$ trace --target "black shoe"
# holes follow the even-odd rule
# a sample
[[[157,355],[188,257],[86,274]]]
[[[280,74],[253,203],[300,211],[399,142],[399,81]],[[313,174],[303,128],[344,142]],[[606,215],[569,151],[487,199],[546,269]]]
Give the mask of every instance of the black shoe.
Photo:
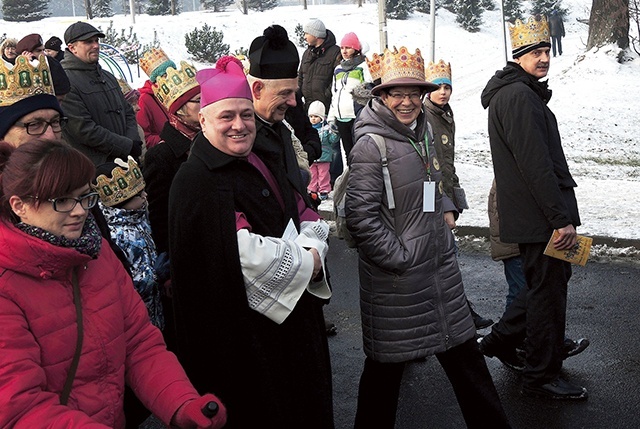
[[[495,357],[501,361],[506,366],[514,371],[521,372],[524,370],[525,366],[524,356],[519,354],[516,349],[506,350],[501,350],[496,347],[491,347],[485,339],[485,337],[479,337],[477,340],[479,349],[482,354],[491,358]]]
[[[587,399],[588,395],[587,391],[584,387],[573,384],[559,377],[548,383],[538,386],[523,386],[521,393],[526,396],[540,397],[549,399],[570,400],[583,400]]]
[[[469,307],[472,317],[476,330],[484,329],[490,327],[494,323],[492,319],[481,317],[473,308],[470,302],[468,302]]]
[[[325,321],[325,327],[327,336],[333,336],[337,335],[337,327],[333,323]]]
[[[562,356],[563,360],[576,355],[582,352],[590,345],[590,341],[586,338],[581,338],[577,340],[573,340],[568,338],[566,338],[563,345]]]

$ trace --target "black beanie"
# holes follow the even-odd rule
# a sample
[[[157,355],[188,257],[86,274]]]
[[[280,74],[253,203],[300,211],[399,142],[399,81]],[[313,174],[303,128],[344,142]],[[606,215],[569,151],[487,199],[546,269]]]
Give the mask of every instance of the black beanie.
[[[47,49],[55,50],[56,51],[60,51],[62,46],[62,41],[59,37],[53,36],[44,44],[44,48]]]
[[[37,110],[44,109],[52,109],[58,111],[62,115],[64,114],[56,97],[50,94],[38,94],[23,99],[9,106],[4,106],[0,107],[0,138],[4,138],[10,128],[20,119],[24,116]]]

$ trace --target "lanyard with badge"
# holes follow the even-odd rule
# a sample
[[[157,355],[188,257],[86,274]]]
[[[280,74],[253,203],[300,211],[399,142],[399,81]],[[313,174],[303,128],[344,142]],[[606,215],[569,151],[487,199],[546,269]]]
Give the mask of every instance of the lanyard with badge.
[[[419,148],[413,140],[409,139],[410,143],[418,154],[425,165],[427,174],[427,180],[423,184],[423,212],[435,212],[435,188],[436,182],[431,180],[430,161],[428,139],[427,135],[425,135],[424,143],[419,141]]]

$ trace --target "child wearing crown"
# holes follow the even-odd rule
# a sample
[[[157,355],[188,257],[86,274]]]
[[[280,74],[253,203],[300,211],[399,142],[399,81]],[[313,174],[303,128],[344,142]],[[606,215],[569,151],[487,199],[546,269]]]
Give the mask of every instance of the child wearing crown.
[[[139,167],[133,158],[129,157],[127,163],[120,159],[100,165],[96,170],[96,180],[93,187],[100,197],[99,205],[108,223],[112,239],[125,253],[130,263],[134,286],[146,305],[152,323],[160,329],[164,329],[164,317],[160,297],[160,290],[156,268],[157,252],[151,233],[147,210],[147,195],[145,191],[145,182]],[[157,269],[163,271],[162,266]]]

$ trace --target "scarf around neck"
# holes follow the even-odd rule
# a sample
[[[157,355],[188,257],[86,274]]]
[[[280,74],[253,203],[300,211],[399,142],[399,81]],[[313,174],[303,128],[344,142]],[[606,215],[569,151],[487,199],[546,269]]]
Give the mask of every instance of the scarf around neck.
[[[56,246],[68,248],[73,248],[79,252],[89,256],[93,259],[97,258],[101,248],[101,242],[102,238],[96,222],[91,211],[84,224],[81,236],[77,239],[69,239],[63,236],[57,236],[41,228],[20,222],[14,225],[19,229],[29,235],[47,242]]]

